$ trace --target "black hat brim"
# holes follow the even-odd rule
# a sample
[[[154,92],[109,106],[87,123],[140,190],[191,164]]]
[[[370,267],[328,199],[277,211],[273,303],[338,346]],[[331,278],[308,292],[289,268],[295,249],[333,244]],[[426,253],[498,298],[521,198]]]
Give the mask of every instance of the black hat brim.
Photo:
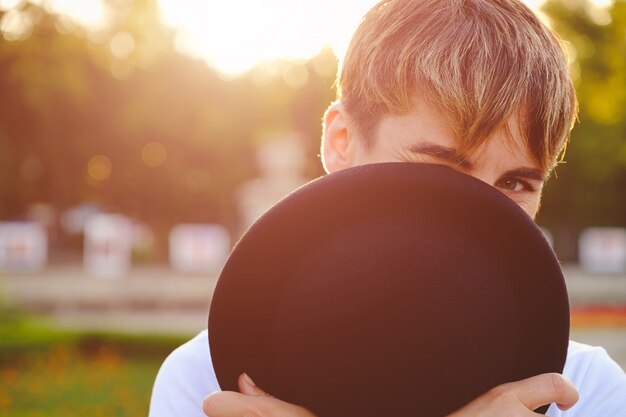
[[[235,246],[221,274],[212,299],[209,318],[210,353],[221,388],[235,391],[239,374],[247,372],[259,386],[281,399],[307,407],[321,417],[416,416],[434,417],[447,415],[496,385],[548,372],[562,372],[569,338],[569,307],[562,272],[553,251],[536,225],[515,203],[494,188],[474,178],[438,165],[391,163],[356,167],[315,180],[288,196],[259,219]]]

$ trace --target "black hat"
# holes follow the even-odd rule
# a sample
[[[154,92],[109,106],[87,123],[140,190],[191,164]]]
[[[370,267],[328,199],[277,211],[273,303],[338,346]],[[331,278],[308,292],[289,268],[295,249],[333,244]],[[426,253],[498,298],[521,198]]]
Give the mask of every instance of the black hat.
[[[220,275],[211,304],[209,319],[209,343],[215,371],[222,390],[237,390],[237,377],[244,371],[264,390],[283,400],[304,406],[321,417],[446,416],[494,386],[547,372],[561,372],[565,361],[569,334],[569,305],[560,265],[539,228],[525,212],[503,194],[483,182],[440,165],[387,163],[355,167],[317,179],[292,193],[262,216],[237,243]]]

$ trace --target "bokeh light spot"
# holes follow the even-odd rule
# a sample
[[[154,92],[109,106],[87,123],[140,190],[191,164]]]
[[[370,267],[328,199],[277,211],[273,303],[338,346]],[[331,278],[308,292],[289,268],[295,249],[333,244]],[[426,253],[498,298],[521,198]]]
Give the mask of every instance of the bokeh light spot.
[[[90,179],[97,182],[101,182],[107,180],[111,176],[112,168],[112,164],[110,159],[105,156],[101,155],[96,155],[90,159],[87,165],[87,172]]]
[[[5,14],[0,21],[0,31],[3,32],[4,38],[8,41],[16,41],[23,40],[29,37],[33,29],[33,22],[29,13],[24,11],[19,11],[16,9],[12,9]]]
[[[308,70],[305,65],[298,64],[294,64],[286,67],[282,75],[285,82],[288,86],[294,89],[299,89],[305,86],[309,79],[309,74]]]
[[[55,27],[58,32],[62,34],[70,34],[76,31],[78,27],[76,22],[69,17],[65,15],[59,15],[55,22]]]
[[[112,38],[109,44],[109,48],[113,56],[117,58],[122,59],[129,57],[133,53],[135,49],[135,41],[133,37],[128,32],[122,31],[115,34]]]
[[[167,151],[165,147],[161,144],[157,142],[150,142],[142,148],[141,156],[144,164],[150,167],[157,167],[163,164],[167,157]]]
[[[603,2],[595,1],[587,10],[588,15],[594,23],[598,25],[603,26],[609,25],[612,21],[611,13],[608,8],[611,2]]]

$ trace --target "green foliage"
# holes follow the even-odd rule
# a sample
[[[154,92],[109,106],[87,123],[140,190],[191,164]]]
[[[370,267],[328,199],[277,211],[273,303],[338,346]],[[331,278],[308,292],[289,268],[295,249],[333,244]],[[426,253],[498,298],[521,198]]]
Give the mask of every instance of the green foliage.
[[[10,364],[6,362],[0,366],[0,374],[3,382],[0,386],[0,414],[17,417],[85,415],[96,416],[135,416],[147,414],[150,392],[160,362],[153,359],[137,359],[129,360],[105,345],[92,352],[81,352],[71,345],[58,344],[45,351],[32,352],[14,357]]]
[[[553,0],[546,3],[544,10],[550,18],[553,27],[565,40],[572,59],[572,71],[576,85],[580,107],[579,122],[574,129],[567,151],[565,165],[558,167],[545,192],[544,203],[539,221],[556,231],[564,245],[569,245],[568,256],[576,249],[571,244],[577,232],[587,226],[626,226],[626,1],[618,0],[608,7],[602,8],[587,0]]]
[[[18,320],[10,321],[3,320],[3,324],[0,330],[0,361],[6,360],[9,355],[14,353],[23,349],[33,350],[46,349],[52,344],[61,342],[66,343],[72,343],[78,340],[79,336],[78,332],[66,331],[52,327],[22,317]]]
[[[83,333],[62,330],[28,318],[0,326],[0,415],[18,417],[84,415],[97,416],[129,416],[147,415],[150,392],[157,372],[165,356],[183,342],[184,338],[164,336],[135,336],[123,334]]]

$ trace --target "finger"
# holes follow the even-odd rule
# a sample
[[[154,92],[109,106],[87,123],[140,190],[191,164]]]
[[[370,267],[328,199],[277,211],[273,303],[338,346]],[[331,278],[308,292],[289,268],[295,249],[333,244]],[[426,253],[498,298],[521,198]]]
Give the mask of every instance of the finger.
[[[311,417],[315,417],[312,413],[302,407],[287,403],[270,396],[263,396],[247,395],[234,392],[224,391],[213,393],[207,396],[203,403],[203,410],[206,415],[212,417]]]
[[[267,393],[258,387],[256,385],[252,379],[245,373],[242,373],[238,379],[238,385],[239,389],[242,394],[259,396],[260,395],[268,395]]]
[[[207,416],[214,417],[244,417],[250,410],[254,409],[253,401],[255,397],[247,396],[239,393],[228,391],[224,391],[220,392],[215,392],[207,396],[203,402],[203,411]]]
[[[565,410],[571,408],[578,400],[578,393],[576,388],[570,380],[559,374],[552,373],[535,376],[521,381],[507,384],[506,388],[529,409],[532,410],[551,403],[556,403],[560,409]]]

